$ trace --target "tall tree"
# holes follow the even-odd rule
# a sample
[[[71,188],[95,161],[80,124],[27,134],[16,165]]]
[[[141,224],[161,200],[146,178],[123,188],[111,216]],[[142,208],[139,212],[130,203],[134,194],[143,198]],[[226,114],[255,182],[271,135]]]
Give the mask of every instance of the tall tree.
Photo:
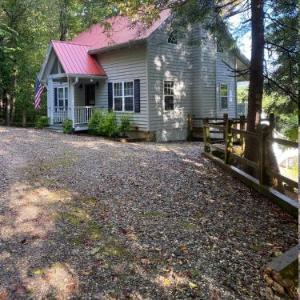
[[[248,105],[247,130],[251,132],[255,132],[260,124],[260,119],[262,107],[264,76],[264,6],[264,0],[251,0],[251,34],[252,38],[251,53],[249,84]],[[246,143],[245,155],[247,159],[255,161],[257,160],[258,152],[253,150],[257,148],[256,145],[257,141],[250,136],[247,138]]]

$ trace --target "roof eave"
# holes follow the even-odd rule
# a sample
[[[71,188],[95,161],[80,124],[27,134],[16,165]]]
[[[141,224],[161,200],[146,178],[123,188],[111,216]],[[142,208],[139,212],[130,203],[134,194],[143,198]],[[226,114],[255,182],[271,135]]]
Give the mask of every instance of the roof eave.
[[[54,78],[52,79],[59,78],[70,77],[87,78],[102,79],[106,79],[107,77],[107,75],[100,75],[88,74],[70,73],[59,73],[61,74],[57,74],[49,75],[49,78]]]
[[[144,37],[146,38],[142,38],[135,40],[131,40],[127,42],[119,44],[116,44],[109,46],[101,48],[94,49],[90,49],[88,52],[88,54],[93,55],[107,52],[113,50],[124,48],[139,44],[143,44],[147,39],[149,37]]]

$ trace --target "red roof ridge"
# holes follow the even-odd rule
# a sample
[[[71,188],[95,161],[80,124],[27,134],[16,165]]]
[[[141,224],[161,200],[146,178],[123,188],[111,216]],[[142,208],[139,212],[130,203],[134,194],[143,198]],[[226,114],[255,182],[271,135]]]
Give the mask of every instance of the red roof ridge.
[[[90,47],[90,45],[84,44],[76,43],[71,40],[72,41],[65,41],[55,40],[51,40],[51,43],[55,42],[56,43],[60,43],[73,45],[78,46]]]
[[[84,31],[80,33],[72,39],[72,42],[82,44],[86,44],[90,47],[90,51],[96,52],[101,49],[104,49],[113,45],[127,44],[128,42],[141,40],[146,39],[162,24],[166,21],[166,19],[171,15],[171,11],[168,8],[160,13],[160,18],[154,21],[151,26],[146,26],[143,22],[132,20],[126,15],[119,15],[108,18],[102,22],[97,23],[92,25]],[[111,28],[104,29],[105,22],[110,24]]]

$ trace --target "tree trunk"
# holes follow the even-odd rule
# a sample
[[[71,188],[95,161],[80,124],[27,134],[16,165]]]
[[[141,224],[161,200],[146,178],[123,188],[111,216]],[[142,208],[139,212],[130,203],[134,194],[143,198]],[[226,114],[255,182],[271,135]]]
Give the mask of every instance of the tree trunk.
[[[13,92],[11,96],[10,103],[11,101],[10,106],[11,110],[10,115],[10,119],[11,123],[14,123],[15,121],[16,102],[17,82],[17,63],[15,59],[14,60],[14,66],[13,70],[12,79]]]
[[[61,3],[60,9],[59,22],[60,41],[64,41],[67,39],[68,33],[68,22],[67,18],[68,0],[63,0]]]
[[[5,122],[6,126],[10,126],[11,121],[10,123],[11,118],[10,120],[11,110],[11,101],[10,96],[6,91],[5,95],[6,103],[6,109]]]
[[[248,99],[248,105],[247,128],[248,131],[255,132],[260,124],[260,117],[262,108],[263,86],[264,78],[263,73],[264,51],[264,0],[251,0],[251,16],[252,38],[251,56],[250,69],[250,79]],[[245,157],[250,160],[254,161],[258,161],[258,152],[257,141],[249,136],[246,141]]]

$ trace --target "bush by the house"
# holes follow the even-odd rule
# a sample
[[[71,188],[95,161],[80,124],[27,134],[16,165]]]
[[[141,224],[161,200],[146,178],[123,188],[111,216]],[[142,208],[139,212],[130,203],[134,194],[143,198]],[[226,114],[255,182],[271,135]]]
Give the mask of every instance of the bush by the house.
[[[49,118],[46,116],[39,116],[36,121],[35,126],[36,128],[41,129],[48,126],[49,124]]]
[[[100,123],[103,116],[102,111],[100,110],[95,110],[92,115],[88,123],[88,129],[91,134],[98,134],[98,127]]]
[[[70,134],[72,133],[73,129],[73,124],[72,120],[68,119],[66,119],[63,123],[63,133]]]
[[[121,117],[119,129],[121,136],[126,136],[131,129],[131,124],[130,117],[128,115],[124,115]]]
[[[103,136],[114,137],[119,135],[119,130],[117,122],[116,115],[114,112],[107,112],[98,110],[93,113],[93,114],[88,124],[88,128],[90,132],[90,133]]]
[[[119,135],[119,130],[117,122],[116,115],[114,112],[104,112],[98,127],[97,133],[100,135],[111,137],[115,137]]]

